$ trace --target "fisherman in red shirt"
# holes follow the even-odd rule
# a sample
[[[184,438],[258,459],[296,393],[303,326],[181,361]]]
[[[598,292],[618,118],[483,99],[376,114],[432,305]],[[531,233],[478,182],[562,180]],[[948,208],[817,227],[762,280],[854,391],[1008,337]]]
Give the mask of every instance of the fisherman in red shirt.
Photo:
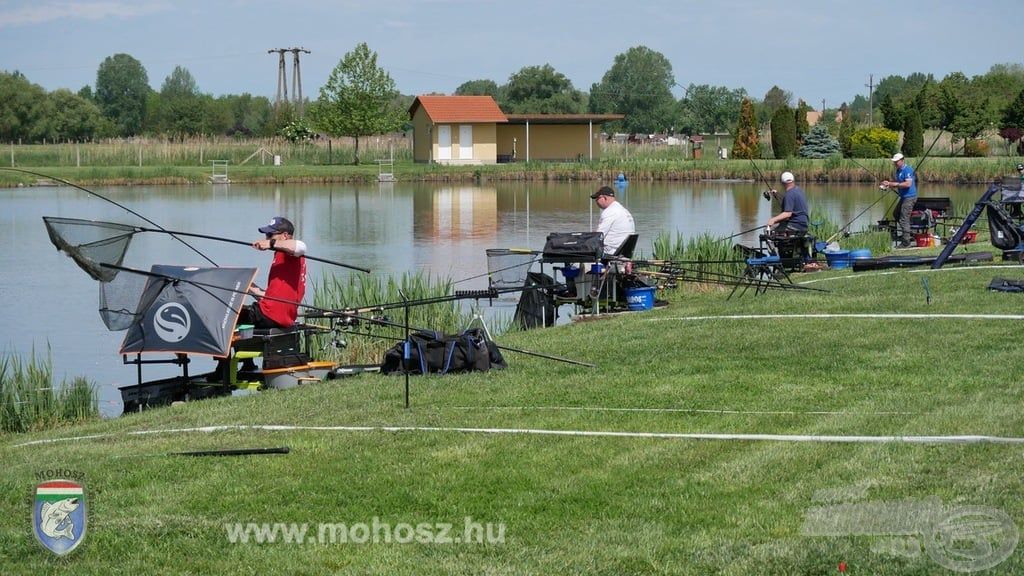
[[[303,241],[294,238],[294,225],[288,219],[276,215],[266,226],[260,227],[259,231],[265,235],[265,239],[254,241],[252,247],[258,250],[275,250],[275,255],[269,271],[266,291],[254,286],[249,291],[257,300],[242,309],[239,319],[239,324],[251,324],[257,328],[290,328],[296,320],[298,304],[302,301],[305,292],[306,266],[304,255],[307,247]]]

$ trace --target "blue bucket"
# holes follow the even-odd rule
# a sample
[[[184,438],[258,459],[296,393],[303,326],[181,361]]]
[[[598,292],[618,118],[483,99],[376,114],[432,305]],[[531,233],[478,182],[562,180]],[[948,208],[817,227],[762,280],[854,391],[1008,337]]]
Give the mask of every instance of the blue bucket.
[[[850,251],[849,259],[860,259],[871,258],[872,254],[870,249],[858,249]]]
[[[575,279],[579,275],[580,271],[578,268],[571,266],[566,266],[562,271],[563,276],[567,281]]]
[[[625,292],[627,302],[627,306],[630,311],[641,311],[653,309],[654,304],[654,297],[655,287],[641,287],[639,288],[627,288]]]
[[[850,251],[844,250],[828,252],[825,253],[828,264],[830,268],[835,269],[849,268],[851,266],[850,259]]]

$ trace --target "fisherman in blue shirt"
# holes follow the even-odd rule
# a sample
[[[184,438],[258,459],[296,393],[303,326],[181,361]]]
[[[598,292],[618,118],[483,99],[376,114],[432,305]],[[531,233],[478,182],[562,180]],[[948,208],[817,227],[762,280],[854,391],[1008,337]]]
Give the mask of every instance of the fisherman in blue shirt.
[[[782,173],[780,180],[785,189],[781,197],[781,209],[780,213],[770,218],[766,224],[767,232],[777,236],[793,236],[802,235],[807,232],[809,220],[809,209],[804,191],[794,183],[794,175],[787,171]],[[779,192],[773,188],[770,192],[771,197],[780,198]]]
[[[912,246],[912,234],[910,226],[910,218],[917,196],[916,175],[912,167],[906,164],[903,154],[897,153],[891,158],[896,170],[894,180],[886,180],[881,183],[882,188],[895,188],[900,198],[892,215],[894,220],[898,220],[898,224],[901,235],[900,247],[904,248]]]

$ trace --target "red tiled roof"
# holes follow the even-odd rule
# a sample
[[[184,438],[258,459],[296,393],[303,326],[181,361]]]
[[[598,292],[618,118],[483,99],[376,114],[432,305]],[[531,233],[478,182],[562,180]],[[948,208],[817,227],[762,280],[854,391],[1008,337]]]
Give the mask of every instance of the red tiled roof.
[[[491,96],[454,96],[422,95],[416,97],[409,110],[410,118],[414,114],[421,105],[433,123],[469,122],[484,123],[506,123],[507,119]]]

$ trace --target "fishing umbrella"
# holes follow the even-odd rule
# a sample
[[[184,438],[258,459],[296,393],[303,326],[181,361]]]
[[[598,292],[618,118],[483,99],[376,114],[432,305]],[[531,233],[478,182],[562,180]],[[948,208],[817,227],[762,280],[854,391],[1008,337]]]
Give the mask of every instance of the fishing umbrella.
[[[208,268],[154,265],[151,270],[140,300],[135,320],[126,333],[120,353],[163,352],[227,356],[230,350],[231,340],[245,294],[249,289],[257,272],[256,268]]]

